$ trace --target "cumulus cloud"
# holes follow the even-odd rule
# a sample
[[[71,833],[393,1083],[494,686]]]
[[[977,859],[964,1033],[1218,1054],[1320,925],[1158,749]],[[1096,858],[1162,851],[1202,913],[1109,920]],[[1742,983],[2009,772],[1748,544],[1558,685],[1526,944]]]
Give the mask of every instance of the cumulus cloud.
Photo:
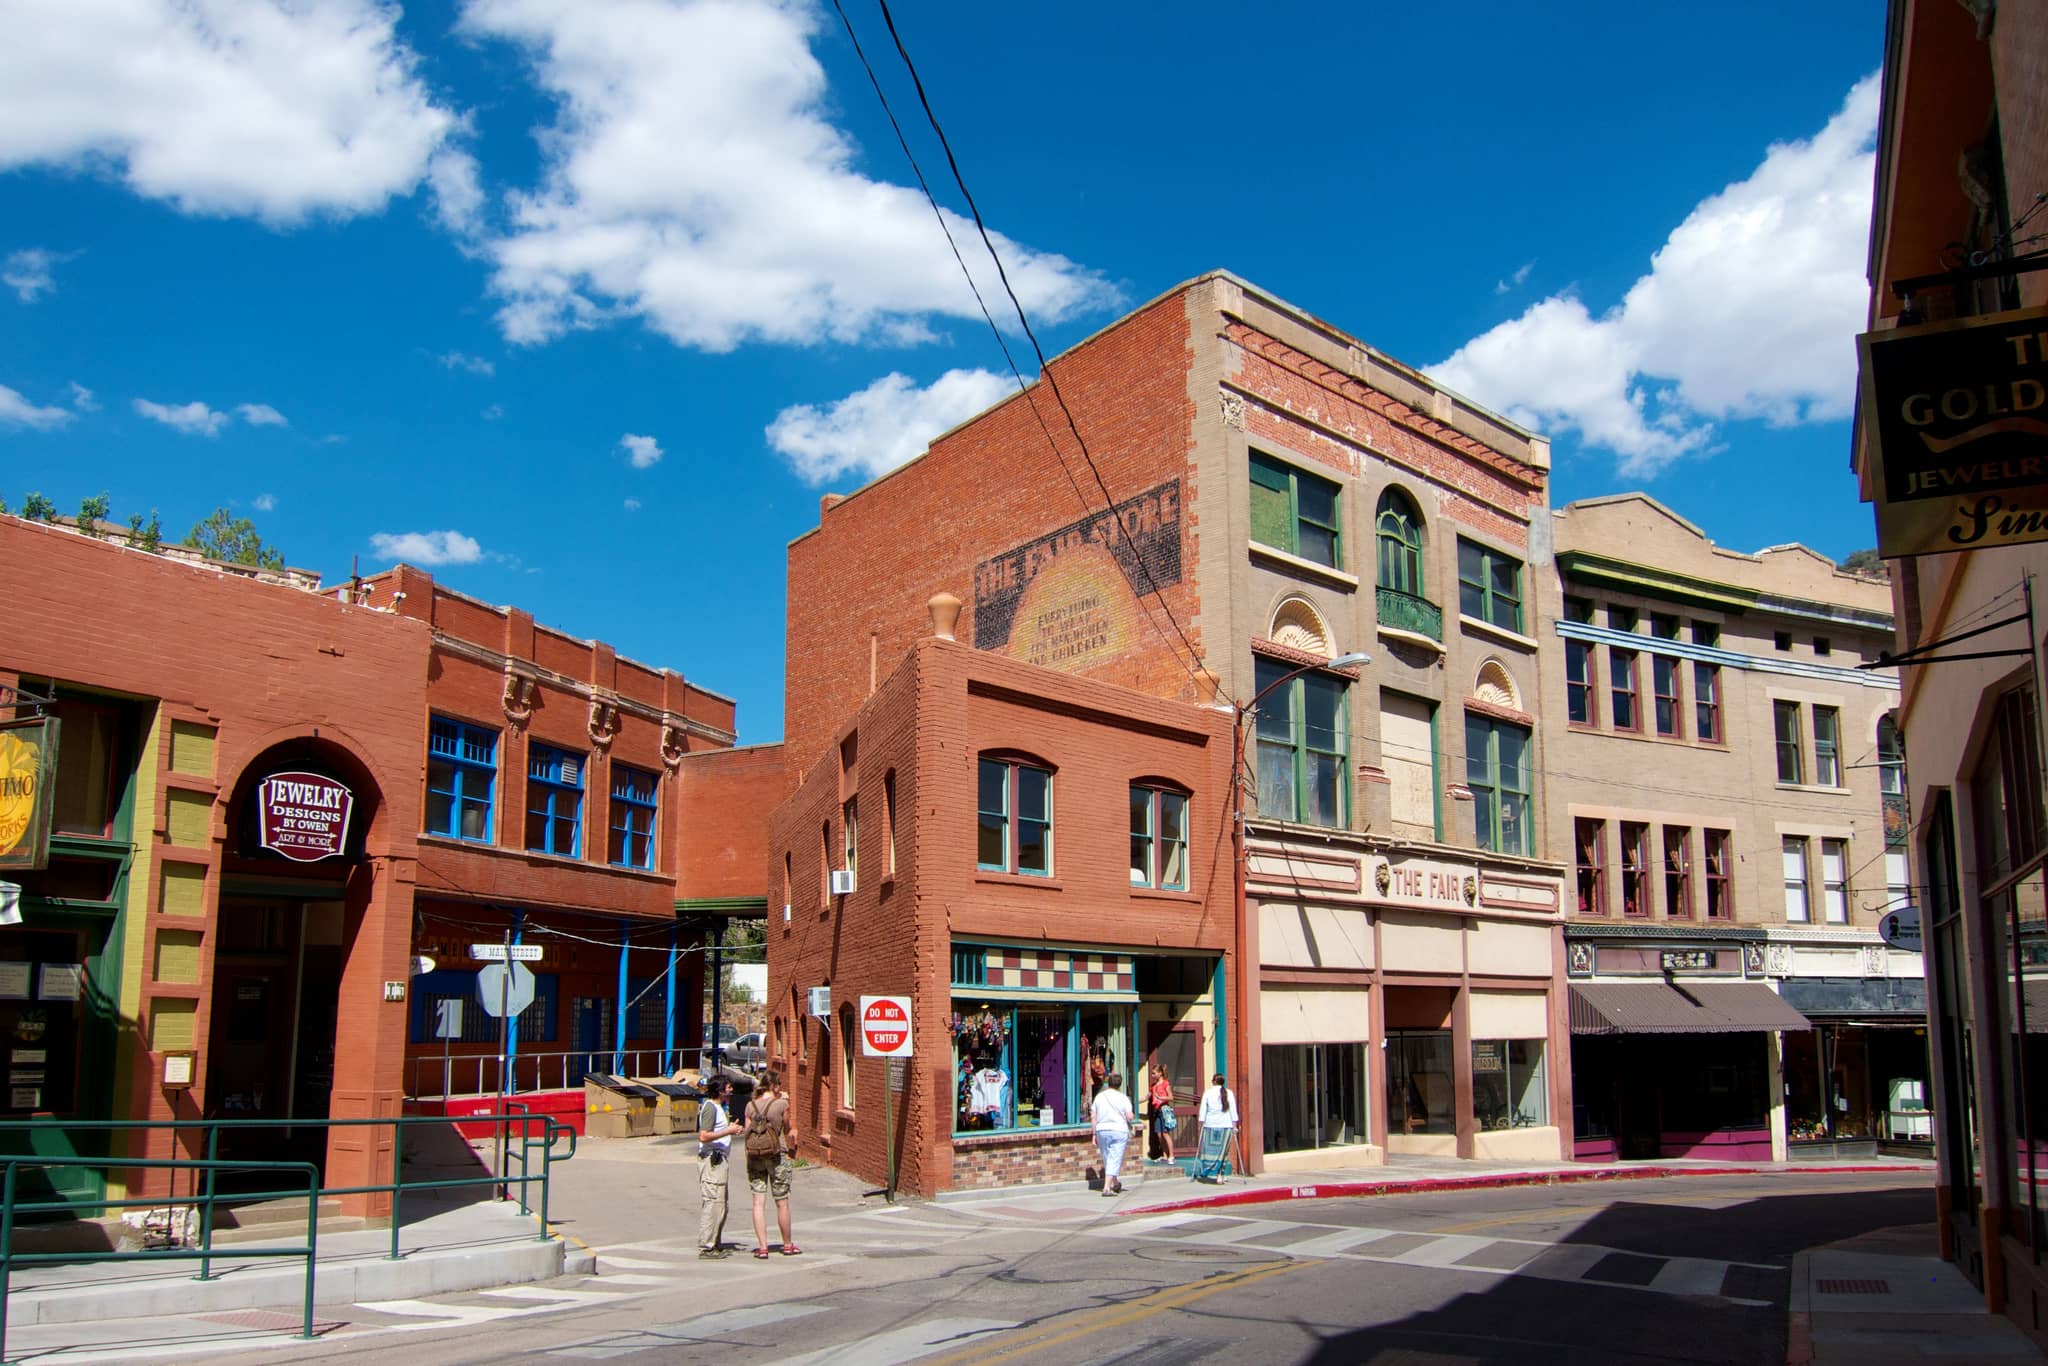
[[[455,349],[441,354],[437,358],[444,367],[451,370],[459,370],[472,374],[488,377],[494,375],[495,371],[494,363],[485,358],[474,356]]]
[[[93,391],[73,380],[69,386],[71,392],[73,408],[81,412],[93,412],[98,410],[99,405],[94,396]]]
[[[653,436],[626,434],[620,438],[620,446],[627,451],[630,464],[636,469],[647,469],[659,462],[666,453]]]
[[[849,473],[868,479],[889,471],[921,453],[933,438],[1015,391],[1013,381],[988,371],[954,369],[922,389],[902,373],[892,373],[827,406],[797,405],[783,409],[765,430],[768,441],[805,481],[816,486]]]
[[[25,427],[33,430],[46,431],[60,426],[72,419],[73,413],[60,407],[36,405],[11,387],[0,385],[0,427]]]
[[[538,187],[509,196],[507,230],[478,248],[491,263],[501,329],[515,343],[537,343],[622,316],[633,317],[683,346],[723,352],[751,340],[793,343],[926,340],[934,317],[980,318],[938,223],[918,191],[863,175],[852,140],[828,121],[825,72],[810,49],[825,16],[817,6],[793,3],[741,5],[727,0],[586,0],[570,6],[535,0],[469,0],[458,27],[465,35],[515,44],[556,106],[555,122],[539,134],[545,169]],[[1052,323],[1115,303],[1118,296],[1100,275],[1061,256],[996,237],[1006,270],[1032,317]],[[994,271],[965,220],[949,219],[985,294],[995,287]]]
[[[1858,81],[1838,113],[1811,139],[1772,145],[1754,173],[1702,201],[1671,234],[1619,304],[1598,315],[1573,293],[1556,294],[1467,343],[1430,370],[1440,381],[1533,427],[1576,431],[1587,444],[1612,450],[1624,476],[1651,476],[1671,461],[1712,449],[1718,422],[1749,419],[1780,426],[1845,418],[1851,412],[1855,383],[1854,337],[1866,317],[1869,287],[1862,274],[1871,202],[1878,77]]]
[[[253,506],[257,511],[268,512],[275,509],[277,501],[274,495],[269,493],[264,493],[257,496],[253,501]]]
[[[246,423],[252,426],[289,426],[287,418],[275,408],[267,404],[245,403],[236,406],[236,411]]]
[[[371,549],[379,557],[428,566],[477,564],[485,556],[478,541],[458,531],[440,530],[431,532],[375,533],[370,538]]]
[[[626,512],[636,512],[641,509],[642,505],[641,500],[629,497],[623,500],[623,507]]]
[[[1530,261],[1523,264],[1515,270],[1509,278],[1496,281],[1495,294],[1505,294],[1525,283],[1533,268],[1534,261]]]
[[[487,421],[496,421],[504,416],[504,410],[502,406],[494,403],[481,410],[480,416]]]
[[[0,269],[0,282],[14,289],[22,303],[34,303],[40,295],[55,292],[54,268],[76,256],[77,252],[61,253],[44,248],[26,248],[9,253]]]
[[[133,402],[134,409],[139,415],[172,428],[185,434],[215,437],[231,420],[228,414],[209,408],[204,402],[196,401],[175,405],[169,405],[138,398]]]
[[[39,165],[104,172],[146,198],[163,200],[188,213],[246,215],[284,226],[316,214],[344,217],[379,211],[429,177],[444,222],[476,209],[473,169],[466,184],[457,140],[467,131],[462,116],[438,103],[417,75],[417,57],[394,31],[399,8],[382,0],[108,0],[14,0],[0,51],[0,170]]]

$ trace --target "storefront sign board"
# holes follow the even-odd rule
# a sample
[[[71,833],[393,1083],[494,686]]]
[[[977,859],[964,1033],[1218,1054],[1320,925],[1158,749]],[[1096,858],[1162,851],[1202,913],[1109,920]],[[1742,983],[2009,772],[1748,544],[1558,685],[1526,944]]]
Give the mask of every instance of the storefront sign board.
[[[860,1028],[863,1057],[904,1058],[912,1056],[911,1037],[911,999],[907,996],[861,996],[860,1001]]]
[[[1907,906],[1885,913],[1878,922],[1878,931],[1882,940],[1892,948],[1908,952],[1921,953],[1923,944],[1920,912],[1917,907]]]
[[[1865,334],[1858,339],[1863,422],[1876,464],[1875,501],[1880,555],[1895,558],[2048,540],[2048,307]]]
[[[1477,907],[1479,900],[1479,881],[1476,867],[1416,859],[1387,859],[1375,857],[1368,859],[1369,869],[1366,884],[1368,899],[1417,905],[1466,908]]]
[[[56,718],[45,717],[0,723],[0,871],[37,870],[47,866],[49,833],[55,797],[58,731]]]
[[[350,789],[331,777],[307,772],[282,772],[267,777],[258,787],[259,819],[259,840],[261,847],[298,862],[314,862],[343,855],[354,801]]]

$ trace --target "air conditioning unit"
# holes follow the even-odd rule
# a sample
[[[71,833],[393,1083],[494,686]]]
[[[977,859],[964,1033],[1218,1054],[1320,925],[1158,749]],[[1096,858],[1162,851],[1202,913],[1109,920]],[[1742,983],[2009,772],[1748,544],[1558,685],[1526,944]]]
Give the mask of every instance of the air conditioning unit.
[[[832,896],[843,896],[852,894],[855,888],[855,873],[849,869],[830,870],[829,877],[829,889]]]
[[[809,1014],[814,1017],[829,1020],[831,1013],[829,985],[810,988],[808,994]]]

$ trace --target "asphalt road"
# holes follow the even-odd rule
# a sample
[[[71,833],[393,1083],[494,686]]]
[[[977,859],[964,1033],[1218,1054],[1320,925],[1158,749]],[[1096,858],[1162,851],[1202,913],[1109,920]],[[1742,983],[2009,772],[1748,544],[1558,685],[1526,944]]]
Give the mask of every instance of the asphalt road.
[[[807,1223],[804,1257],[698,1262],[688,1234],[603,1250],[604,1275],[499,1292],[358,1308],[320,1345],[265,1352],[265,1361],[401,1362],[408,1366],[491,1362],[780,1363],[784,1366],[964,1366],[1016,1361],[1140,1365],[1217,1360],[1429,1366],[1506,1363],[1779,1363],[1785,1360],[1789,1266],[1797,1251],[1931,1220],[1931,1193],[1919,1176],[1774,1173],[1355,1200],[1300,1201],[1138,1218],[1014,1206],[914,1206]]]

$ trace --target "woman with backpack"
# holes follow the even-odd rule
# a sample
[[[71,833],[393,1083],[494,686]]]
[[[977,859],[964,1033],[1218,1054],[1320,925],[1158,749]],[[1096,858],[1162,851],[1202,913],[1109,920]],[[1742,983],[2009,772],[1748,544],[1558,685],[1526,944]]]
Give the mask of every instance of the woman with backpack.
[[[1151,1068],[1152,1078],[1148,1092],[1150,1141],[1148,1155],[1153,1160],[1170,1160],[1173,1156],[1173,1141],[1171,1136],[1177,1126],[1177,1118],[1172,1109],[1173,1087],[1163,1064],[1154,1063]]]
[[[799,1255],[801,1250],[793,1241],[790,1202],[794,1153],[798,1142],[788,1097],[783,1091],[779,1072],[772,1069],[762,1074],[759,1091],[748,1107],[744,1146],[757,1246],[752,1256],[758,1260],[769,1259],[765,1204],[773,1196],[781,1239],[780,1250],[785,1257]]]

